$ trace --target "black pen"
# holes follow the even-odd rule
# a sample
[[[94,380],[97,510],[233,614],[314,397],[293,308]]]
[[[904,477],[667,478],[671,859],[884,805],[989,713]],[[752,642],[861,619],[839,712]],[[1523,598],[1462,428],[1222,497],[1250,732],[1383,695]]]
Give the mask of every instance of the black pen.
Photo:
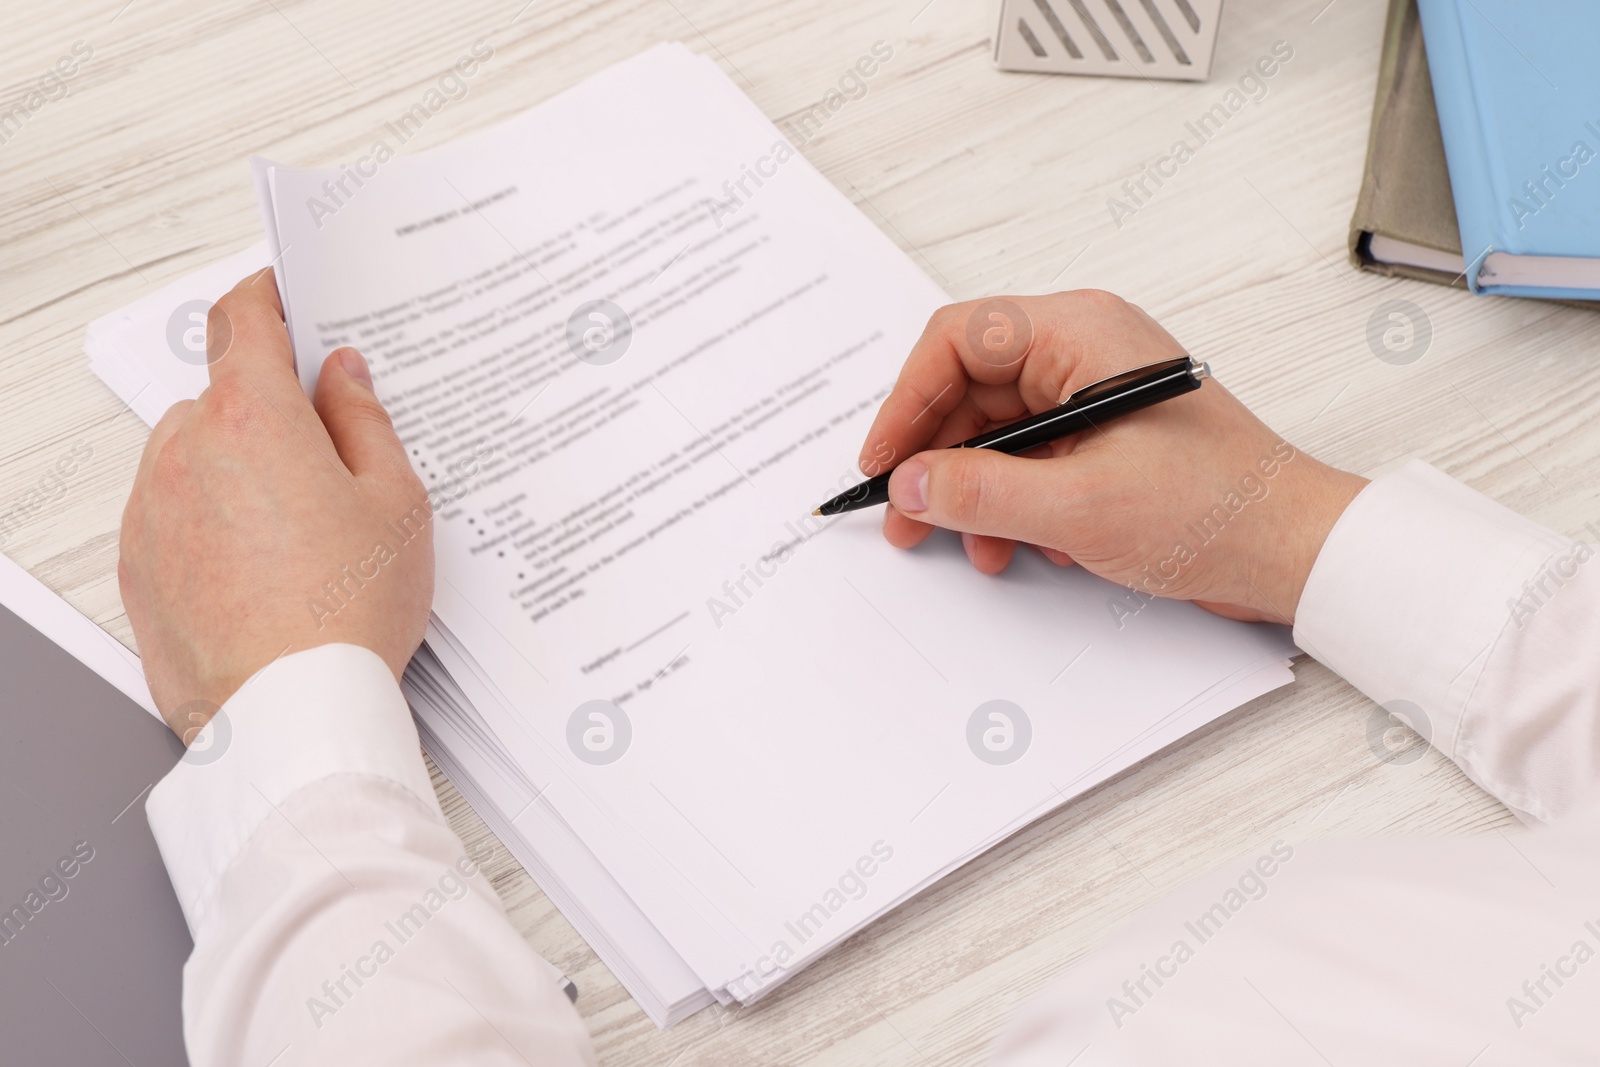
[[[1185,356],[1124,372],[1080,389],[1058,406],[972,438],[950,448],[985,448],[1016,455],[1097,425],[1102,422],[1196,390],[1209,375],[1208,365]],[[829,516],[887,503],[890,472],[886,471],[828,500],[812,512],[816,515]]]

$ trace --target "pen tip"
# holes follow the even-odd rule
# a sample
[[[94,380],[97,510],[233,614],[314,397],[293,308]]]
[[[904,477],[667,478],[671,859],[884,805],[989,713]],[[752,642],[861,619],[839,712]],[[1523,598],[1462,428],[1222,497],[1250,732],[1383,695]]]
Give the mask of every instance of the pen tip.
[[[814,516],[822,516],[823,514],[822,510],[819,508],[812,510],[811,514]]]

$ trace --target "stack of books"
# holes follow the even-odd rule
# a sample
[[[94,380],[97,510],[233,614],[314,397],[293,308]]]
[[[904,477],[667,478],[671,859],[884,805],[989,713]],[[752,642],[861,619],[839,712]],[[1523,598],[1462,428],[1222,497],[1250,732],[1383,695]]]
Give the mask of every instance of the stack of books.
[[[1591,48],[1600,31],[1600,6],[1581,0],[1391,0],[1363,183],[1350,230],[1350,256],[1363,269],[1467,288],[1476,293],[1586,301],[1600,299],[1600,114],[1600,64],[1595,64]]]

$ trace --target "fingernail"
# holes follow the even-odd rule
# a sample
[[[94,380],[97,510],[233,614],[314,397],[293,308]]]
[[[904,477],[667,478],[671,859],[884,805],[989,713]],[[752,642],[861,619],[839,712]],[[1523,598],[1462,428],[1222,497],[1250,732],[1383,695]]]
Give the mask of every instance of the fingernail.
[[[896,468],[891,476],[889,487],[890,501],[902,512],[919,513],[927,509],[929,471],[925,463],[913,458]]]
[[[339,351],[340,364],[348,374],[370,390],[373,384],[369,367],[363,356],[353,348],[346,347]]]
[[[967,532],[961,532],[961,539],[964,550],[969,560],[975,563],[975,536]]]

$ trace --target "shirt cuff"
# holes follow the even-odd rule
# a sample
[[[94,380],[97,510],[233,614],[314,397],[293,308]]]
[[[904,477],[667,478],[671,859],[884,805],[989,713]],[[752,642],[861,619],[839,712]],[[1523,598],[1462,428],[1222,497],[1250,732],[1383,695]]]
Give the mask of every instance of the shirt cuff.
[[[267,818],[283,818],[279,806],[297,791],[333,775],[359,775],[397,783],[442,821],[409,709],[387,664],[371,650],[348,644],[329,644],[285,656],[253,675],[198,734],[181,761],[153,789],[146,804],[147,816],[192,934],[198,929],[220,878]]]
[[[1512,621],[1526,584],[1554,553],[1568,548],[1572,542],[1462,485],[1425,463],[1415,460],[1365,486],[1334,525],[1313,567],[1300,600],[1294,631],[1295,644],[1379,703],[1410,702],[1405,713],[1421,718],[1412,727],[1459,764],[1457,749],[1464,709],[1500,636]]]

